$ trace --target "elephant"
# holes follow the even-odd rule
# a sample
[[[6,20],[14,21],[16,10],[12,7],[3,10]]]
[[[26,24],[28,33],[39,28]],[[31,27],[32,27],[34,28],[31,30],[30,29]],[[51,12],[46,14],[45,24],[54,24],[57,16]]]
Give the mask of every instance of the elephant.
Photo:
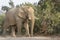
[[[34,26],[35,21],[34,10],[31,6],[20,6],[22,7],[13,8],[8,11],[7,11],[5,15],[6,15],[5,18],[3,26],[3,34],[6,34],[6,29],[9,27],[13,27],[11,29],[12,33],[11,31],[12,36],[16,36],[15,32],[15,28],[16,28],[14,25],[17,25],[17,32],[18,35],[21,34],[21,28],[23,24],[24,26],[24,27],[26,30],[26,35],[31,36],[29,35],[33,36],[33,32]],[[31,26],[31,35],[29,32],[29,26],[28,22],[29,24],[29,20],[31,24],[30,28]]]

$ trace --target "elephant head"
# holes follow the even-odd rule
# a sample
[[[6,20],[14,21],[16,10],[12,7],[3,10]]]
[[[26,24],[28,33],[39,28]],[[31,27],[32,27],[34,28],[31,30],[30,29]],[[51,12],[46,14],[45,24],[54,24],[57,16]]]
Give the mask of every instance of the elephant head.
[[[19,8],[19,13],[17,15],[21,18],[31,20],[32,15],[34,14],[34,9],[33,11],[32,7],[26,6],[22,6],[24,7]]]

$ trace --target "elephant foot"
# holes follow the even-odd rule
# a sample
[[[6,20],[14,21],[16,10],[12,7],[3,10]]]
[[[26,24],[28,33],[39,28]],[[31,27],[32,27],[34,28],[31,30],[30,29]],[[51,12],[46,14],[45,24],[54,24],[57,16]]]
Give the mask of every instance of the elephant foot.
[[[31,34],[31,37],[33,37],[33,34]]]
[[[12,37],[16,37],[15,33],[11,33],[11,35]]]
[[[4,37],[6,37],[6,35],[1,35]]]
[[[17,35],[21,35],[21,32],[17,32]]]
[[[17,33],[17,37],[20,37],[22,35],[19,33]]]
[[[13,33],[12,37],[16,37],[15,33],[14,35]]]
[[[7,35],[4,33],[1,35],[5,37]]]
[[[14,34],[12,37],[16,37]]]

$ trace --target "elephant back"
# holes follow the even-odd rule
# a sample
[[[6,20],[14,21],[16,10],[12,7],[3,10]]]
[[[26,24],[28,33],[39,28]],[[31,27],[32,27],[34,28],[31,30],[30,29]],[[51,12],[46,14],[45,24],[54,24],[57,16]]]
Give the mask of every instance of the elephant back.
[[[14,8],[10,9],[6,14],[6,17],[9,23],[9,25],[13,25],[16,24],[15,21],[16,23],[14,15],[16,10],[16,8]]]

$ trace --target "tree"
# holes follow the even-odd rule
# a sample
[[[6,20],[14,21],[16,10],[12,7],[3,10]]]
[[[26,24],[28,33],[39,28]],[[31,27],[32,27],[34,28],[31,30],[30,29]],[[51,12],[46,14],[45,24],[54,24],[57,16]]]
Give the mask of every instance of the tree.
[[[12,8],[14,7],[14,3],[10,0],[9,4],[11,7],[11,8],[7,6],[2,6],[2,8],[0,8],[4,11],[7,11]]]
[[[3,7],[1,8],[4,12],[6,10],[7,12],[10,8],[6,6],[2,6]]]
[[[11,7],[12,9],[14,6],[14,4],[12,0],[10,0],[9,4]]]
[[[38,9],[40,10],[37,10],[39,14],[40,13],[42,16],[41,20],[42,18],[42,22],[46,22],[43,20],[46,20],[47,24],[46,23],[47,27],[45,29],[47,28],[48,29],[44,32],[48,31],[46,32],[51,33],[55,32],[56,34],[56,28],[58,28],[58,24],[60,24],[59,21],[60,23],[59,19],[60,21],[60,17],[57,16],[60,16],[59,13],[60,15],[60,5],[58,4],[60,4],[59,0],[40,0],[38,3],[39,8]],[[44,29],[45,24],[43,27]],[[42,30],[44,30],[43,28]],[[43,19],[43,17],[44,17],[44,18]]]

